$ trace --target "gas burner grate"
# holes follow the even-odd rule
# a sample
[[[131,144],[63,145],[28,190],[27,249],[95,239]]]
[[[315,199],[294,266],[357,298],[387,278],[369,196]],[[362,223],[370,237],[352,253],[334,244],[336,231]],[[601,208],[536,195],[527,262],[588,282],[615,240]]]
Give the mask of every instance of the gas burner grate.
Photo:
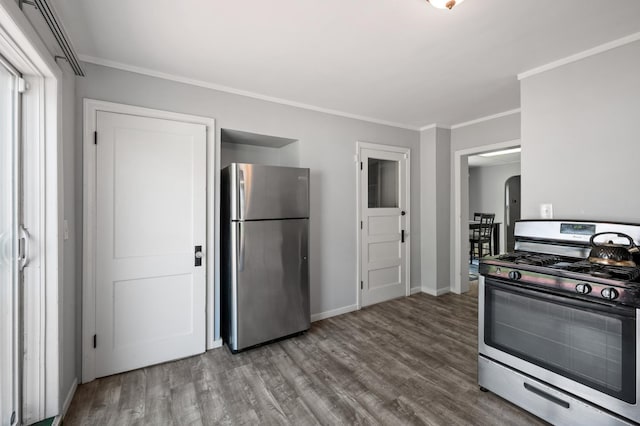
[[[553,265],[561,260],[556,256],[543,254],[521,253],[508,253],[497,258],[500,260],[511,262],[518,264],[522,264],[540,266],[546,266]]]
[[[614,266],[593,264],[587,260],[582,261],[569,265],[566,269],[569,271],[588,274],[595,277],[604,278],[610,278],[628,281],[636,281],[640,276],[640,267],[634,267]]]

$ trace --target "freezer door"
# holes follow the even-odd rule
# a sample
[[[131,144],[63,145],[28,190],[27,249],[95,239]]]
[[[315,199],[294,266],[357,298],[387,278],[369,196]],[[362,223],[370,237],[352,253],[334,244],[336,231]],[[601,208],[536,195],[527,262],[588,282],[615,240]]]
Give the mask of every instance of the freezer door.
[[[306,330],[310,327],[308,248],[308,219],[294,219],[245,222],[236,222],[234,235],[236,254],[236,281],[235,285],[236,307],[231,327],[234,335],[232,349],[237,350]]]
[[[285,218],[309,218],[309,169],[258,165],[250,164],[234,163],[230,166],[231,184],[231,220],[255,220]]]

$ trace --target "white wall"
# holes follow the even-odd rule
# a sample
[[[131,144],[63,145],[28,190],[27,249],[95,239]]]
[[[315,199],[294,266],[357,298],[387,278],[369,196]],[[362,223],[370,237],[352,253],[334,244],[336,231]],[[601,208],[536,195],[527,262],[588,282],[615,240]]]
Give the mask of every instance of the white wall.
[[[63,264],[63,278],[60,290],[60,372],[60,400],[63,404],[80,373],[78,367],[80,360],[79,353],[80,341],[77,337],[80,332],[79,322],[81,311],[78,301],[80,300],[79,285],[81,274],[77,272],[81,267],[79,260],[81,244],[78,240],[79,235],[76,217],[76,185],[77,177],[81,175],[81,171],[76,168],[77,153],[74,135],[75,129],[75,75],[68,67],[63,66],[64,75],[62,82],[62,155],[63,179],[62,189],[63,205],[63,218],[67,220],[69,235],[63,242],[62,260]]]
[[[421,198],[421,227],[422,231],[421,246],[421,288],[423,292],[434,295],[439,295],[448,292],[450,288],[450,239],[449,230],[451,222],[451,213],[449,201],[451,196],[450,147],[450,130],[439,128],[432,128],[420,132],[420,176]]]
[[[505,183],[508,178],[512,176],[520,175],[520,162],[516,163],[469,168],[469,219],[473,219],[473,212],[491,213],[495,213],[495,222],[500,222],[500,246],[501,252],[504,252],[506,247],[506,236],[504,210]]]
[[[221,145],[221,155],[220,164],[222,169],[231,163],[235,162],[240,163],[251,163],[276,166],[280,165],[280,152],[279,148],[267,147],[252,145],[232,143],[223,143]]]
[[[292,158],[297,148],[300,167],[309,167],[311,171],[311,269],[311,313],[315,314],[356,305],[356,277],[356,164],[354,158],[356,141],[362,141],[408,147],[412,150],[412,165],[411,251],[413,256],[411,278],[414,283],[420,283],[420,223],[420,186],[418,182],[419,139],[418,132],[365,122],[216,91],[85,63],[87,77],[77,80],[77,108],[84,97],[146,107],[212,117],[216,119],[218,138],[220,128],[242,129],[248,132],[271,135],[298,140],[299,146],[290,148]],[[77,125],[77,149],[81,151],[81,124],[80,119]],[[81,216],[81,204],[78,202],[76,214]]]
[[[640,200],[635,191],[640,154],[640,41],[631,43],[521,80],[522,118],[522,214],[524,218],[538,218],[540,203],[552,203],[555,218],[610,220],[640,222]]]
[[[221,142],[221,169],[234,162],[243,163],[249,163],[280,166],[299,167],[299,142],[293,142],[279,148],[226,142]]]

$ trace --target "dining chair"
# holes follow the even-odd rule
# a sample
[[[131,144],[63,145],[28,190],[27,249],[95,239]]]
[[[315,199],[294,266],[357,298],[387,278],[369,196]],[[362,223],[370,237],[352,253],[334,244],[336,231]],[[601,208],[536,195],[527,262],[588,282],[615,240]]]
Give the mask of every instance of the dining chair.
[[[470,244],[470,263],[472,263],[474,255],[477,251],[477,258],[479,259],[486,255],[487,253],[483,254],[484,246],[488,245],[488,254],[490,255],[493,253],[492,240],[493,223],[495,218],[495,214],[489,214],[481,213],[479,219],[480,225],[471,231],[469,240]]]

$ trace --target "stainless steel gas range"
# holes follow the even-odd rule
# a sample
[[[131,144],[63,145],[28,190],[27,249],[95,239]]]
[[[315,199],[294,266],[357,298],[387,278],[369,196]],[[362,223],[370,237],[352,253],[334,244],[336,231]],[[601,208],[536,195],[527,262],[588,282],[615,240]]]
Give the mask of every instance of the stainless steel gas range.
[[[630,258],[625,261],[607,260],[601,262],[589,256],[592,250],[591,237],[605,231],[592,243],[609,246],[617,250],[633,247],[625,235],[640,246],[640,225],[596,222],[543,220],[517,221],[515,228],[515,252],[481,259],[479,271],[479,342],[478,375],[481,388],[493,392],[553,424],[597,425],[640,424],[640,266],[638,256],[629,250]]]

